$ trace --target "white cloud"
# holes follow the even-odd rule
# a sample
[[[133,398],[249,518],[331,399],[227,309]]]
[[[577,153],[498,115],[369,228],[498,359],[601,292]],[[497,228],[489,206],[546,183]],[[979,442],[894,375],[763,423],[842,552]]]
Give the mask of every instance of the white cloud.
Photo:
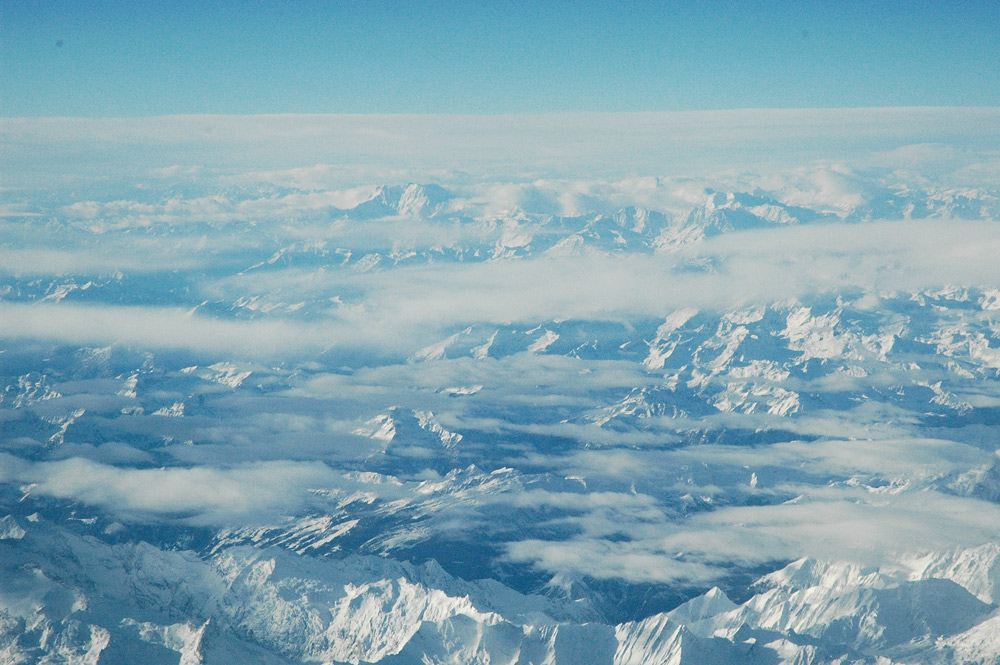
[[[554,542],[528,538],[508,544],[507,555],[511,560],[530,563],[549,572],[569,570],[599,578],[627,579],[638,582],[710,582],[734,566],[755,566],[763,563],[792,560],[806,555],[825,560],[842,560],[884,565],[906,552],[924,552],[991,543],[1000,524],[1000,508],[993,504],[929,491],[879,493],[848,486],[829,487],[793,486],[800,491],[797,500],[776,505],[723,507],[685,517],[675,516],[660,519],[638,518],[625,511],[592,511],[579,518],[568,517],[564,520],[582,527],[580,535]],[[606,534],[626,534],[626,540],[607,540]]]
[[[346,478],[320,462],[270,461],[222,467],[206,466],[139,469],[114,466],[79,457],[64,460],[27,464],[18,460],[9,475],[21,482],[33,484],[30,490],[32,494],[75,500],[105,511],[121,519],[158,522],[176,520],[192,525],[224,526],[229,525],[263,524],[304,510],[330,508],[325,492],[343,489],[354,491],[358,489],[394,491],[395,485],[370,484]]]
[[[776,302],[818,293],[833,293],[847,289],[913,290],[951,284],[1000,285],[1000,266],[991,258],[1000,254],[1000,241],[992,223],[956,221],[942,222],[890,222],[859,225],[830,224],[728,234],[705,243],[686,256],[715,258],[716,270],[690,271],[683,255],[565,258],[455,265],[443,264],[398,269],[360,277],[329,276],[331,287],[351,287],[363,291],[364,308],[343,312],[343,321],[379,335],[374,339],[387,340],[395,335],[424,341],[428,330],[440,331],[471,322],[543,321],[563,318],[617,320],[634,316],[663,316],[677,308],[728,309],[749,302]]]
[[[531,537],[509,544],[506,556],[551,572],[569,569],[585,575],[643,581],[708,583],[734,565],[749,566],[810,556],[825,560],[845,560],[884,565],[901,554],[991,543],[1000,524],[1000,508],[994,504],[940,492],[956,474],[993,462],[993,454],[951,441],[920,439],[903,440],[786,442],[757,448],[709,445],[663,450],[588,450],[531,460],[595,488],[629,485],[637,495],[594,492],[600,499],[592,502],[571,492],[553,497],[538,492],[531,494],[539,504],[572,506],[559,521],[576,526],[576,535],[551,543]],[[683,494],[701,498],[710,508],[681,515],[664,508]],[[609,533],[626,536],[609,542]],[[751,473],[759,480],[751,487]]]
[[[97,145],[107,161],[104,173],[135,173],[138,159],[141,172],[195,164],[224,172],[255,164],[254,171],[300,169],[303,165],[334,164],[343,170],[329,172],[339,186],[370,184],[379,171],[392,180],[437,180],[448,171],[496,177],[630,176],[636,174],[694,173],[765,166],[786,168],[821,159],[843,159],[890,151],[910,144],[975,140],[983,144],[1000,135],[1000,114],[994,109],[913,109],[758,110],[605,114],[584,113],[525,116],[178,116],[126,119],[5,119],[4,149],[10,164],[33,165],[80,178],[79,163],[91,159]],[[35,169],[24,169],[17,181],[37,176]],[[306,180],[317,175],[301,171],[297,177]]]
[[[161,252],[145,251],[133,245],[126,251],[104,251],[98,252],[81,249],[68,250],[8,248],[0,248],[0,274],[4,273],[19,277],[50,275],[54,276],[71,275],[106,275],[118,272],[141,273],[169,270],[179,270],[190,269],[198,265],[197,261],[189,257],[165,255]]]
[[[322,326],[312,326],[283,321],[267,321],[253,322],[216,319],[194,315],[183,310],[172,308],[98,306],[61,304],[55,305],[0,302],[0,338],[44,340],[65,343],[100,346],[119,343],[140,348],[172,348],[219,353],[237,357],[256,356],[269,357],[313,353],[343,343],[336,333]]]
[[[728,560],[762,561],[786,559],[807,555],[823,559],[863,561],[869,563],[883,563],[904,552],[930,551],[977,545],[992,541],[1000,523],[1000,507],[990,503],[950,496],[932,491],[877,494],[858,488],[810,488],[802,501],[774,506],[752,506],[723,509],[700,515],[664,541],[667,548],[701,552],[703,557],[720,562]]]

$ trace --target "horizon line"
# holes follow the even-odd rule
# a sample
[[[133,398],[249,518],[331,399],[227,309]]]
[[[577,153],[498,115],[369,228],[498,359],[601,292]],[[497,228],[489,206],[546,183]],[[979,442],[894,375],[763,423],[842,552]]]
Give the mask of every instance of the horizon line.
[[[790,107],[741,107],[713,109],[596,111],[588,110],[475,113],[443,112],[439,113],[421,112],[290,112],[268,113],[172,113],[135,115],[0,115],[0,121],[65,120],[98,121],[103,120],[144,120],[190,118],[305,118],[328,117],[361,118],[517,118],[627,116],[683,116],[757,113],[852,112],[948,111],[991,112],[1000,111],[1000,106],[968,106],[914,105],[910,106],[856,106]]]

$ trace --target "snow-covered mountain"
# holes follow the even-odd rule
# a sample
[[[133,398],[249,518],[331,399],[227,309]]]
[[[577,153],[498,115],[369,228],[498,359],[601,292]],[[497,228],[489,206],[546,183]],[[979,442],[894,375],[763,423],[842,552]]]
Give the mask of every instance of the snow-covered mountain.
[[[97,175],[5,188],[0,254],[0,663],[483,663],[553,665],[994,663],[1000,661],[1000,443],[1000,234],[1000,191],[994,154],[985,149],[939,150],[929,143],[917,149],[790,164],[786,170],[576,178],[545,171],[491,178],[457,170],[414,182],[396,175],[346,185],[327,182],[347,167],[320,166],[281,171],[152,168],[112,183]]]
[[[144,542],[109,545],[94,537],[76,535],[36,517],[25,530],[6,517],[3,539],[4,605],[0,630],[5,662],[152,663],[297,663],[301,662],[488,663],[571,662],[622,665],[638,663],[949,663],[990,662],[996,658],[997,607],[972,593],[981,574],[992,588],[999,586],[997,546],[965,550],[879,568],[802,559],[756,581],[751,598],[737,605],[716,587],[667,612],[614,626],[605,622],[586,598],[518,593],[492,580],[468,582],[452,577],[433,561],[417,566],[377,557],[353,555],[334,560],[297,555],[286,549],[242,547],[225,548],[206,558],[156,548]]]

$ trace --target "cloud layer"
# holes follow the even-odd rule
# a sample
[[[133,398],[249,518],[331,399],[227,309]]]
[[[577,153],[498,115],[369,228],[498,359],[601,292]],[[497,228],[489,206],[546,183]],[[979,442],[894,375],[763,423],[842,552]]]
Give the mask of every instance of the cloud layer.
[[[140,119],[6,119],[3,138],[5,154],[23,169],[19,181],[45,168],[65,174],[75,173],[81,162],[96,162],[106,174],[125,175],[125,165],[154,169],[199,166],[229,170],[252,163],[259,170],[331,163],[339,168],[335,179],[356,186],[380,179],[441,180],[443,175],[466,173],[474,177],[553,176],[585,177],[669,173],[692,175],[731,169],[790,167],[818,160],[839,160],[895,150],[908,145],[938,142],[961,146],[983,144],[1000,135],[1000,117],[994,109],[926,109],[751,110],[661,113],[523,115],[519,116],[180,116]]]

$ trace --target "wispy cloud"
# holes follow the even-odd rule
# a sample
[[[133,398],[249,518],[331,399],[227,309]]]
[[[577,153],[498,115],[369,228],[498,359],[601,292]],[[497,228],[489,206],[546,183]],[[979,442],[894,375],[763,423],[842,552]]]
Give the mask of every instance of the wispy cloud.
[[[987,544],[1000,526],[1000,508],[993,504],[931,490],[930,481],[990,460],[993,456],[963,445],[945,441],[828,441],[811,443],[796,442],[755,449],[711,446],[660,452],[590,452],[562,459],[563,464],[576,458],[578,465],[563,466],[564,472],[596,484],[603,477],[639,487],[670,487],[669,479],[689,472],[693,476],[670,491],[726,501],[757,495],[750,505],[723,505],[685,515],[657,511],[643,496],[620,495],[622,501],[651,509],[637,512],[620,506],[612,510],[596,508],[581,500],[576,511],[564,520],[579,527],[579,534],[560,542],[527,539],[510,543],[507,556],[553,572],[567,568],[599,578],[624,578],[639,581],[709,581],[734,564],[748,566],[809,556],[884,564],[905,553]],[[616,542],[608,542],[608,534],[623,534]],[[775,502],[773,491],[786,499]]]
[[[307,491],[312,488],[328,488],[339,479],[336,473],[321,463],[266,462],[225,469],[208,467],[155,469],[131,469],[99,463],[75,456],[65,460],[37,464],[21,472],[21,480],[37,484],[30,491],[43,495],[80,501],[126,519],[151,520],[178,519],[189,524],[219,526],[244,522],[265,522],[300,510],[315,497]]]
[[[164,256],[162,252],[145,251],[133,246],[124,252],[42,249],[0,248],[0,274],[8,274],[16,277],[80,275],[85,276],[110,275],[118,272],[143,273],[170,270],[188,270],[201,264],[191,257]]]
[[[73,344],[102,346],[119,343],[139,348],[184,349],[238,356],[262,356],[267,357],[315,353],[342,343],[336,334],[321,326],[304,325],[282,321],[238,321],[198,316],[177,308],[125,307],[61,304],[60,305],[7,303],[0,303],[0,336],[9,339],[31,339]]]

